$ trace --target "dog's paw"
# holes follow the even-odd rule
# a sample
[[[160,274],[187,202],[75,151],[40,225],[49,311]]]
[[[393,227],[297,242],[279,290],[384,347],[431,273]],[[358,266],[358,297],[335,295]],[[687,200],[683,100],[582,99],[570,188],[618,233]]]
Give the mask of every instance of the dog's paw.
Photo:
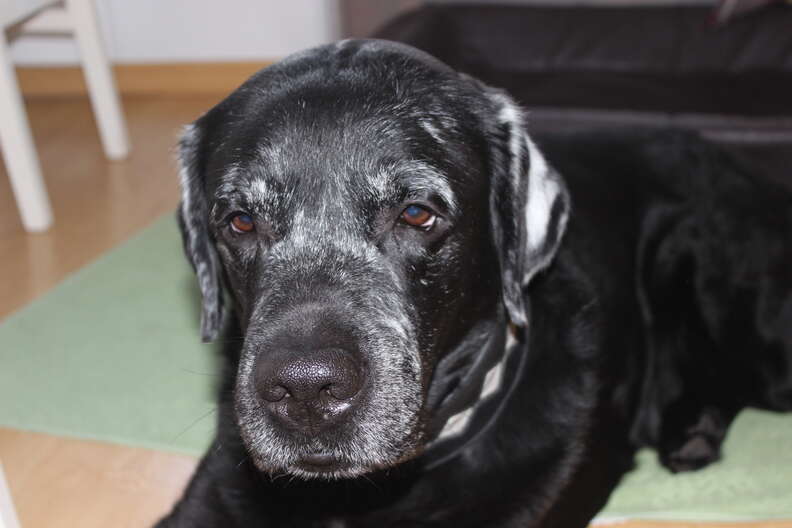
[[[677,448],[665,453],[661,451],[661,461],[671,472],[693,471],[704,467],[716,461],[720,458],[720,442],[716,442],[704,435],[692,435],[687,441]]]
[[[726,434],[727,426],[722,418],[721,413],[716,409],[705,409],[699,414],[697,422],[671,435],[666,435],[659,447],[660,462],[672,472],[695,471],[721,459],[721,445]]]

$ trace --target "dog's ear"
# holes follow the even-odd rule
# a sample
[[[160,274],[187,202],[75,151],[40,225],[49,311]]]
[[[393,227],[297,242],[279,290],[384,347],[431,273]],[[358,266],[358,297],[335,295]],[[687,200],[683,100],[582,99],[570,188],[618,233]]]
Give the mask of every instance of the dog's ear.
[[[202,297],[201,330],[202,341],[206,342],[216,339],[220,331],[223,318],[223,294],[219,260],[208,226],[208,205],[205,193],[205,180],[200,152],[201,130],[199,125],[194,124],[185,127],[179,142],[178,152],[182,197],[177,216],[182,235],[185,252],[196,273]]]
[[[537,273],[549,265],[561,241],[570,209],[569,195],[561,177],[548,163],[526,132],[522,109],[504,92],[486,86],[485,93],[495,106],[495,129],[492,140],[492,171],[490,209],[494,239],[500,261],[504,303],[512,323],[518,326],[526,325],[526,315],[522,291]]]

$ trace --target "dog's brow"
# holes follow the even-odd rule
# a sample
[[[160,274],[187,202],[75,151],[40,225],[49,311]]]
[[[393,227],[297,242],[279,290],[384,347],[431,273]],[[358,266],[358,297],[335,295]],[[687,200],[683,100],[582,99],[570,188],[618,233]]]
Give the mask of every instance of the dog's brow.
[[[215,199],[229,201],[240,201],[250,207],[260,206],[267,203],[272,200],[275,192],[262,176],[253,171],[247,172],[238,164],[234,164],[229,167],[220,178],[220,183],[215,192]]]
[[[232,164],[222,174],[219,179],[220,183],[215,192],[215,197],[219,199],[226,199],[238,191],[240,168],[238,164]]]
[[[445,175],[433,166],[419,160],[405,160],[382,167],[372,182],[380,191],[392,183],[406,188],[411,192],[431,194],[437,195],[452,215],[457,213],[457,203],[455,195]]]
[[[453,216],[458,212],[457,200],[445,174],[426,162],[415,160],[402,160],[382,165],[373,173],[368,173],[368,185],[376,195],[384,199],[393,192],[394,188],[406,189],[410,194],[423,194],[436,196]],[[271,203],[277,192],[263,176],[252,171],[248,173],[240,166],[236,164],[230,166],[220,178],[220,183],[215,192],[215,200],[239,202],[247,207],[256,207]]]

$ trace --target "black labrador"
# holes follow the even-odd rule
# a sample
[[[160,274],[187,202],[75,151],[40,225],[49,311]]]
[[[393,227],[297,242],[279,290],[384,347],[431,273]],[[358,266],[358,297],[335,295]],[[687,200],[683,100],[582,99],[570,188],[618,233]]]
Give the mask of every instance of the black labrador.
[[[731,420],[745,406],[792,411],[792,196],[759,179],[693,133],[637,131],[532,139],[526,132],[525,114],[506,93],[475,80],[408,46],[382,41],[346,41],[302,52],[260,72],[186,129],[180,144],[183,196],[179,214],[187,255],[195,268],[203,297],[202,330],[205,341],[222,335],[227,343],[217,436],[180,502],[158,527],[584,527],[602,506],[641,446],[654,446],[670,471],[694,470],[715,461]]]

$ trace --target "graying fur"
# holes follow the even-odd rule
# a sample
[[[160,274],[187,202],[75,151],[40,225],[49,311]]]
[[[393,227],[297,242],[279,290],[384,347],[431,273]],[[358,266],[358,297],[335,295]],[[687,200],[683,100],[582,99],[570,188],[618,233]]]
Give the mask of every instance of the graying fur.
[[[355,320],[363,355],[369,358],[371,382],[376,388],[355,419],[355,429],[341,445],[325,445],[322,440],[314,439],[310,445],[297,446],[288,439],[283,439],[270,424],[250,382],[258,351],[254,340],[246,342],[238,373],[239,385],[236,392],[236,407],[245,440],[252,449],[258,467],[271,472],[287,472],[307,477],[317,477],[294,466],[295,462],[307,453],[314,451],[331,451],[341,455],[349,468],[330,474],[331,478],[349,477],[395,463],[415,445],[420,401],[422,372],[414,325],[403,301],[405,297],[397,277],[371,245],[364,244],[355,236],[354,219],[349,219],[346,225],[331,225],[326,220],[333,215],[324,210],[308,215],[303,209],[294,212],[289,237],[272,246],[260,265],[261,281],[267,283],[272,276],[291,276],[294,280],[273,288],[259,302],[252,316],[251,326],[277,318],[277,311],[270,308],[282,306],[281,297],[299,295],[300,284],[306,289],[317,282],[330,283],[334,292],[344,296],[349,314],[361,314]],[[317,243],[317,233],[322,233],[321,243]]]
[[[182,197],[180,208],[180,217],[184,227],[185,239],[184,243],[186,252],[195,270],[202,297],[201,330],[203,341],[213,340],[219,332],[222,321],[222,293],[219,274],[219,264],[217,255],[213,245],[208,238],[206,203],[204,197],[194,193],[198,176],[196,166],[196,150],[199,139],[199,131],[194,125],[186,125],[180,143],[179,160]]]

